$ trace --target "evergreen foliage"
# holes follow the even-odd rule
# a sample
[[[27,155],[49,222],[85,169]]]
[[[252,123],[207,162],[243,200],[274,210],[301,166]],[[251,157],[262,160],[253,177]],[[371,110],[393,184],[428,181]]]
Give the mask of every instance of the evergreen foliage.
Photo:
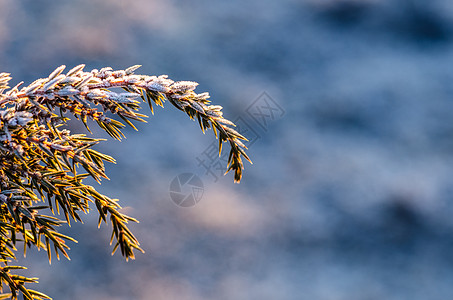
[[[28,288],[24,284],[37,282],[37,278],[16,275],[14,270],[26,268],[13,265],[19,245],[23,247],[24,256],[28,247],[34,247],[45,250],[49,259],[62,255],[69,259],[67,241],[77,242],[72,238],[58,232],[57,227],[72,221],[81,222],[80,213],[87,213],[94,204],[99,215],[99,224],[108,222],[112,227],[111,243],[114,243],[112,254],[119,248],[124,257],[134,259],[134,250],[143,251],[134,235],[127,227],[128,222],[138,222],[133,218],[119,212],[120,206],[117,201],[99,193],[95,188],[82,182],[90,176],[100,183],[101,178],[107,178],[103,162],[116,162],[111,156],[98,152],[92,148],[103,139],[90,137],[83,134],[73,134],[64,126],[71,115],[82,122],[89,131],[89,120],[93,121],[115,139],[119,140],[124,136],[121,130],[126,125],[108,115],[116,115],[125,123],[134,128],[132,121],[144,122],[145,115],[138,113],[140,105],[139,97],[148,104],[153,113],[153,105],[163,106],[166,100],[193,119],[197,120],[203,132],[211,127],[219,141],[219,156],[224,142],[229,142],[230,148],[228,171],[233,170],[235,183],[241,181],[243,165],[241,156],[250,161],[244,151],[243,136],[230,127],[235,125],[222,117],[221,106],[210,105],[208,93],[195,94],[196,82],[171,80],[165,75],[160,76],[134,75],[137,65],[124,70],[113,71],[111,67],[85,73],[83,64],[63,73],[65,66],[59,67],[47,77],[39,79],[24,87],[22,82],[12,88],[7,87],[11,77],[6,73],[0,73],[0,287],[5,292],[0,299],[17,299],[21,292],[25,299],[51,299],[46,295]],[[64,214],[63,220],[57,217]],[[114,91],[117,87],[123,91]]]

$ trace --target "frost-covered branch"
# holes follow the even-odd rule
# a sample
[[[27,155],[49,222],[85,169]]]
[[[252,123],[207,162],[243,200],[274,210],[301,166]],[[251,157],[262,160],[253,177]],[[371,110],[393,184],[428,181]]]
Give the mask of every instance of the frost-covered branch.
[[[7,87],[11,77],[6,73],[0,73],[0,288],[7,284],[11,293],[8,297],[16,299],[19,291],[28,299],[47,299],[44,294],[25,288],[24,284],[37,279],[11,274],[11,270],[19,268],[10,266],[10,262],[15,260],[16,244],[22,241],[25,255],[27,247],[33,246],[46,251],[50,262],[52,249],[58,259],[60,253],[68,258],[66,241],[76,242],[70,237],[60,233],[55,229],[62,224],[81,220],[79,212],[88,213],[93,203],[99,214],[99,224],[110,221],[112,228],[111,243],[115,242],[113,253],[118,247],[127,259],[134,258],[134,249],[142,251],[137,240],[127,226],[128,222],[136,220],[120,212],[118,201],[101,194],[92,186],[84,184],[83,180],[90,176],[99,182],[102,177],[107,178],[103,162],[115,162],[114,158],[93,149],[101,140],[81,134],[73,134],[67,129],[61,129],[71,114],[81,121],[89,131],[88,120],[94,121],[112,137],[119,140],[124,136],[121,131],[126,125],[108,115],[118,115],[122,121],[134,128],[132,121],[142,122],[146,116],[139,113],[141,99],[147,102],[153,113],[153,104],[162,106],[166,100],[193,119],[197,120],[203,132],[211,127],[219,141],[219,156],[224,141],[230,144],[228,171],[233,170],[235,183],[241,181],[243,166],[242,157],[250,161],[245,152],[244,137],[233,129],[234,124],[222,117],[221,106],[210,105],[209,93],[195,93],[198,83],[190,81],[174,81],[165,76],[134,75],[137,65],[124,70],[113,71],[111,67],[85,73],[83,64],[63,73],[65,66],[59,67],[47,77],[39,79],[24,87],[22,82],[12,88]],[[61,212],[66,216],[62,221],[54,216]]]

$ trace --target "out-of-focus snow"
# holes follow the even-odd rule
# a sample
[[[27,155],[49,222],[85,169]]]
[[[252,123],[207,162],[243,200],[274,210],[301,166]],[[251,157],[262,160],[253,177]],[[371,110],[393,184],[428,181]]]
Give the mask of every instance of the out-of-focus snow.
[[[79,242],[70,252],[73,261],[54,262],[49,268],[44,253],[32,252],[23,262],[40,281],[40,289],[57,299],[445,299],[453,297],[453,70],[453,5],[450,1],[384,0],[310,0],[204,2],[200,1],[117,1],[97,0],[28,2],[5,0],[0,3],[0,71],[11,72],[16,82],[45,76],[60,64],[73,65],[86,62],[88,69],[109,66],[119,69],[142,63],[138,72],[154,75],[167,74],[174,80],[191,80],[199,82],[198,91],[210,91],[214,104],[222,105],[229,120],[242,116],[260,136],[249,152],[254,164],[246,166],[243,183],[235,185],[230,174],[215,183],[212,176],[204,174],[196,159],[213,141],[213,133],[202,135],[196,124],[167,104],[165,109],[158,108],[147,124],[139,124],[139,133],[127,129],[127,139],[121,143],[109,140],[98,148],[116,157],[118,164],[107,166],[111,181],[104,181],[99,190],[118,199],[141,224],[132,225],[146,252],[127,264],[118,254],[111,258],[106,225],[97,231],[95,216],[86,216],[86,224],[63,230],[74,233]],[[172,203],[168,193],[170,181],[181,172],[198,173],[205,184],[204,197],[195,207],[182,209]],[[247,115],[247,109],[264,90],[286,113],[262,128]]]

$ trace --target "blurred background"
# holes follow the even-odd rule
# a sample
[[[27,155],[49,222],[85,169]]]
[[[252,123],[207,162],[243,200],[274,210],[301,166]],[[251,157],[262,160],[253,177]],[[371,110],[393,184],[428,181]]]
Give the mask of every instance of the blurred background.
[[[141,221],[131,226],[146,252],[128,263],[117,253],[111,257],[110,230],[106,225],[97,230],[95,214],[85,216],[85,224],[62,229],[80,241],[70,252],[72,260],[55,261],[49,266],[45,253],[33,251],[20,262],[29,267],[29,274],[40,278],[38,289],[57,299],[253,299],[448,299],[453,297],[453,71],[453,4],[447,0],[353,0],[207,1],[121,0],[35,1],[0,0],[0,71],[12,73],[14,85],[23,79],[28,84],[36,78],[44,77],[61,64],[71,67],[84,62],[87,70],[109,66],[120,70],[136,64],[144,65],[137,73],[153,75],[167,74],[174,80],[192,80],[200,83],[197,92],[209,91],[214,103],[224,106],[225,116],[233,121],[239,117],[249,125],[247,137],[256,137],[248,153],[255,164],[246,163],[243,181],[237,186],[230,174],[217,180],[202,168],[197,161],[215,138],[211,132],[203,136],[197,124],[167,103],[165,109],[158,108],[147,124],[138,124],[139,132],[126,129],[127,139],[121,142],[110,139],[97,148],[116,157],[117,164],[108,166],[109,181],[105,181],[97,189],[113,198],[119,198],[126,211]],[[199,203],[189,208],[178,207],[170,200],[169,187],[174,177],[185,172],[198,174],[204,185],[204,194]],[[261,126],[248,112],[258,107],[269,116],[271,111],[259,103],[264,91],[268,102],[281,108]],[[79,124],[73,124],[73,130],[86,132]],[[151,115],[145,105],[142,112]]]

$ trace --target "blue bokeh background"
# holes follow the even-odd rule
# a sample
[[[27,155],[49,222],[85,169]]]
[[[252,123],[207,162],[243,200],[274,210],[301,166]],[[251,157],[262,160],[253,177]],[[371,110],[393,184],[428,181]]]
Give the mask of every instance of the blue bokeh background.
[[[119,70],[138,63],[143,65],[138,73],[153,75],[168,74],[173,80],[193,80],[200,83],[197,91],[209,91],[215,104],[224,106],[225,116],[231,120],[241,116],[259,136],[249,151],[254,164],[247,164],[241,185],[233,184],[232,173],[216,181],[200,167],[196,159],[213,141],[213,133],[201,134],[197,124],[167,104],[165,109],[158,108],[147,124],[138,124],[139,132],[126,129],[127,139],[122,142],[108,140],[97,148],[116,157],[118,164],[107,166],[111,181],[104,181],[98,190],[120,200],[127,212],[141,221],[131,226],[147,253],[138,255],[135,261],[126,262],[118,255],[110,256],[109,227],[96,228],[96,215],[85,216],[85,223],[62,229],[80,241],[70,252],[72,260],[54,261],[49,267],[45,252],[32,251],[20,262],[28,266],[31,274],[40,278],[39,289],[57,299],[188,299],[449,299],[453,296],[453,80],[453,4],[447,0],[352,0],[208,1],[120,0],[34,1],[0,0],[0,71],[12,73],[13,84],[46,76],[59,65],[73,66],[85,62],[87,70],[109,66]],[[205,188],[202,200],[193,208],[180,208],[170,201],[169,186],[172,179],[183,171],[199,174]],[[262,128],[246,112],[264,92],[285,111]],[[76,122],[72,130],[86,132]]]

